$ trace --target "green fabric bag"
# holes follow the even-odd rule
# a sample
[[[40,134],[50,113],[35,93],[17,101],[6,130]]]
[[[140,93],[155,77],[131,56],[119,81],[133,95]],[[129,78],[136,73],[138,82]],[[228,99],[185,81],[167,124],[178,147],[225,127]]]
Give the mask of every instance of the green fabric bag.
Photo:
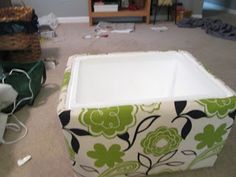
[[[16,104],[20,103],[15,111],[18,110],[26,104],[32,105],[41,88],[41,86],[45,83],[46,79],[46,70],[43,61],[39,61],[28,63],[16,63],[12,62],[0,61],[0,81],[1,83],[5,83],[11,85],[18,93]],[[12,111],[13,107],[13,105],[12,105],[2,111],[6,113],[8,113]],[[32,96],[32,98],[25,100],[21,101],[23,100],[21,99],[29,97]],[[31,86],[31,91],[30,89]]]

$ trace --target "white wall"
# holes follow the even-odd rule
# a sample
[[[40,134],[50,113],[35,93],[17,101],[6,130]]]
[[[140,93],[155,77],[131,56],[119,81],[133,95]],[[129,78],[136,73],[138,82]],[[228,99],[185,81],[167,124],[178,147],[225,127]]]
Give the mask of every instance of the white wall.
[[[193,14],[200,15],[202,14],[203,8],[203,4],[204,0],[178,0],[178,2],[182,2],[187,9],[188,7],[188,9],[193,11]]]
[[[35,10],[38,16],[42,16],[51,13],[49,12],[53,12],[57,17],[62,17],[81,16],[88,16],[88,0],[25,0],[25,3],[30,6],[32,6]]]
[[[25,1],[27,5],[31,6],[35,9],[38,16],[42,16],[48,14],[52,12],[58,17],[62,17],[81,16],[88,16],[88,0],[23,0]],[[203,0],[178,0],[178,2],[183,2],[186,8],[187,8],[193,11],[193,14],[202,14]],[[15,1],[19,1],[17,0],[12,0]]]

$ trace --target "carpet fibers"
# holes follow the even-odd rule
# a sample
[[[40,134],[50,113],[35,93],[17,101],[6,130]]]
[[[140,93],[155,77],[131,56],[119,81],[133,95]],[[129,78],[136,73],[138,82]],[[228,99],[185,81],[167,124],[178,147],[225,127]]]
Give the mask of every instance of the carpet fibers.
[[[0,177],[72,177],[74,176],[66,150],[63,135],[56,112],[61,83],[66,63],[69,56],[76,54],[90,53],[93,54],[115,52],[160,50],[160,51],[175,50],[185,50],[191,53],[211,71],[215,75],[222,80],[233,89],[236,90],[236,82],[235,78],[236,72],[236,61],[235,57],[236,51],[236,42],[226,40],[214,37],[207,34],[201,29],[189,29],[179,28],[171,22],[162,23],[158,22],[157,26],[164,25],[168,27],[168,31],[162,32],[157,32],[150,29],[153,25],[140,24],[136,24],[136,31],[130,34],[109,34],[109,38],[102,38],[98,39],[94,37],[94,27],[89,27],[88,24],[64,24],[59,26],[57,30],[58,37],[54,40],[48,41],[42,43],[43,53],[43,57],[51,57],[56,58],[59,63],[55,69],[48,70],[47,75],[48,76],[46,84],[41,91],[32,107],[26,106],[16,114],[21,121],[25,123],[29,131],[26,137],[21,141],[15,144],[9,145],[0,145]],[[231,132],[223,150],[213,168],[208,168],[191,171],[157,175],[163,177],[236,177],[236,130],[234,126]],[[16,161],[29,154],[32,156],[32,159],[22,167],[18,167]],[[8,140],[16,138],[15,134],[7,130],[4,138]],[[92,39],[82,39],[85,34],[92,34]],[[231,16],[227,18],[236,21],[236,16]]]

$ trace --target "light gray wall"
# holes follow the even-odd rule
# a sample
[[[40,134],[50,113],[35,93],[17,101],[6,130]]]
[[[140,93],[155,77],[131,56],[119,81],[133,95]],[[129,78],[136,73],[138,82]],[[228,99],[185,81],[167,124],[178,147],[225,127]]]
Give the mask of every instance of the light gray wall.
[[[231,0],[228,5],[227,8],[236,10],[236,0]]]
[[[58,17],[62,17],[79,16],[88,16],[88,0],[25,0],[26,4],[33,7],[35,10],[38,16],[48,15],[51,11],[52,12]],[[178,0],[179,2],[183,2],[184,6],[189,9],[193,11],[193,14],[202,14],[203,4],[203,0]]]
[[[79,16],[87,16],[88,14],[88,0],[25,0],[25,3],[35,9],[37,15],[40,16],[46,15],[52,12],[58,17],[62,17]]]
[[[178,2],[182,2],[184,5],[184,7],[190,10],[192,10],[192,14],[202,14],[203,6],[203,4],[204,0],[178,0]]]

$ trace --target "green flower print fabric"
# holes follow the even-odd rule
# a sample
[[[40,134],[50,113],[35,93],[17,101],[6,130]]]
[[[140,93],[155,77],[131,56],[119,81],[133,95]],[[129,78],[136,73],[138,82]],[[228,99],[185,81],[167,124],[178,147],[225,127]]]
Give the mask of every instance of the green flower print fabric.
[[[141,110],[148,113],[153,113],[155,111],[159,110],[161,105],[161,103],[154,103],[150,104],[146,105],[148,104],[144,104],[140,105]]]
[[[114,167],[109,169],[105,171],[100,175],[98,176],[101,177],[114,177],[122,175],[130,174],[136,172],[140,167],[140,166],[139,162],[135,161],[125,161],[127,162],[123,162],[115,165]]]
[[[95,144],[94,147],[94,151],[88,151],[87,154],[90,157],[94,159],[96,159],[95,164],[96,167],[104,167],[102,166],[107,165],[108,167],[112,167],[116,164],[114,163],[120,163],[124,161],[120,158],[123,156],[124,156],[124,152],[121,151],[121,146],[117,144],[113,144],[107,151],[106,147],[102,144]]]
[[[95,136],[103,135],[107,138],[113,138],[118,134],[122,134],[124,133],[131,127],[135,124],[135,115],[133,114],[135,106],[121,106],[117,107],[112,107],[96,109],[88,109],[82,112],[79,117],[80,122],[84,125],[87,126],[90,133]]]
[[[178,134],[178,130],[175,128],[168,128],[164,126],[157,128],[156,130],[148,133],[145,138],[141,141],[141,145],[143,148],[145,154],[151,154],[155,156],[160,156],[176,149],[177,149],[182,139],[180,135]]]
[[[204,106],[205,111],[209,117],[212,117],[216,115],[217,117],[221,119],[226,117],[230,112],[235,110],[236,108],[236,98],[235,96],[233,97],[224,98],[218,99],[208,99],[200,100],[199,103],[203,106]]]
[[[71,72],[65,72],[64,75],[63,84],[62,82],[62,87],[68,86],[71,74]]]
[[[70,159],[75,159],[75,154],[76,154],[73,150],[69,143],[68,144],[68,140],[66,138],[65,141],[67,147],[67,151],[70,157]]]
[[[216,143],[220,143],[219,142],[223,141],[222,135],[223,136],[226,132],[227,134],[226,123],[225,123],[221,125],[215,130],[215,129],[213,125],[209,124],[205,127],[203,133],[200,133],[195,136],[195,140],[200,141],[198,145],[197,144],[197,149],[201,149],[205,147],[206,145],[209,149],[210,148]]]

